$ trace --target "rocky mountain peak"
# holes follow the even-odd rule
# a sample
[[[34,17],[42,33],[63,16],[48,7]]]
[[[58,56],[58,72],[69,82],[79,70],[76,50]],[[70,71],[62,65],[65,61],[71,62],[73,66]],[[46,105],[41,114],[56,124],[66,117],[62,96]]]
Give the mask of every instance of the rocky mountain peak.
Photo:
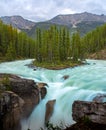
[[[93,21],[100,22],[106,22],[106,16],[104,15],[98,15],[86,12],[84,12],[82,13],[71,14],[65,15],[59,15],[50,20],[51,23],[57,23],[55,24],[59,23],[57,24],[68,25],[72,25],[73,26],[78,24],[79,23],[86,21],[90,21],[95,22]]]
[[[19,29],[26,29],[30,30],[35,24],[34,22],[24,19],[22,16],[16,15],[14,16],[7,16],[1,17],[1,19],[5,24],[9,24],[10,26],[10,24],[14,27],[18,28]]]

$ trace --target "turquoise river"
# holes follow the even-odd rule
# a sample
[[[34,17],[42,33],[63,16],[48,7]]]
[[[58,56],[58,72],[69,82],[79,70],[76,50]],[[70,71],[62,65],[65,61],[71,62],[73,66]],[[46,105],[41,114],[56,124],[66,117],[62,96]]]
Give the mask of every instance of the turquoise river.
[[[27,130],[29,126],[30,130],[38,130],[42,127],[44,127],[45,111],[45,104],[46,104],[48,100],[56,99],[56,103],[55,105],[54,112],[50,120],[54,125],[57,125],[62,124],[63,126],[67,126],[73,123],[72,116],[72,103],[76,100],[92,101],[92,100],[96,95],[101,94],[106,94],[106,61],[100,60],[87,60],[88,64],[77,67],[64,69],[62,70],[51,70],[40,68],[39,68],[35,71],[31,68],[29,68],[25,65],[32,62],[32,58],[27,60],[23,60],[11,62],[5,62],[0,64],[0,73],[8,73],[15,74],[21,77],[29,79],[33,79],[36,82],[43,82],[47,83],[49,87],[47,87],[47,93],[46,97],[42,100],[40,102],[27,120],[23,119],[21,123],[22,127],[22,130]],[[65,75],[69,75],[69,79],[64,80],[63,76]]]

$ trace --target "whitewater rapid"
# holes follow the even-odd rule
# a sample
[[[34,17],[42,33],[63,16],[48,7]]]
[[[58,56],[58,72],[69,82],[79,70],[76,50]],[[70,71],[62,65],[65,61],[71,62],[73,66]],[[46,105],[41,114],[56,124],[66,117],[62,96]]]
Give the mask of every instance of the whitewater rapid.
[[[60,70],[49,70],[41,68],[39,68],[35,71],[32,69],[27,67],[26,64],[32,63],[32,59],[28,59],[30,60],[26,60],[10,62],[1,63],[0,66],[0,73],[7,73],[16,74],[24,78],[32,79],[36,82],[43,82],[47,83],[49,87],[47,87],[47,94],[45,98],[37,105],[28,120],[22,120],[22,130],[27,130],[29,126],[30,130],[38,130],[42,127],[44,127],[45,111],[45,106],[48,100],[56,99],[56,103],[55,105],[54,112],[50,120],[54,125],[58,125],[62,124],[64,127],[73,123],[72,116],[72,103],[76,100],[92,101],[92,100],[97,94],[101,94],[105,93],[106,95],[106,61],[100,60],[87,60],[88,64],[82,66]],[[65,75],[69,75],[69,79],[64,80],[63,76]]]

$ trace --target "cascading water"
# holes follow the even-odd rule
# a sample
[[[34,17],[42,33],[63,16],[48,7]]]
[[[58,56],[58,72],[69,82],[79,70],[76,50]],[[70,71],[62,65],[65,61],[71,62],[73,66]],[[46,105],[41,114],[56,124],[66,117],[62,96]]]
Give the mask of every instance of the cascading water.
[[[32,69],[25,66],[25,64],[29,64],[32,60],[22,60],[24,61],[20,61],[8,62],[0,64],[0,73],[9,73],[16,74],[22,77],[35,80],[35,82],[44,82],[48,84],[47,90],[47,94],[45,98],[46,99],[41,100],[41,101],[34,110],[28,120],[23,120],[22,123],[22,130],[27,130],[28,126],[31,130],[38,130],[42,127],[44,127],[45,113],[45,106],[48,100],[56,99],[56,103],[55,105],[54,112],[50,120],[54,125],[58,125],[62,123],[62,124],[66,126],[73,123],[71,109],[72,111],[72,103],[76,100],[81,100],[90,101],[98,94],[106,94],[106,61],[98,60],[88,60],[86,61],[90,64],[89,65],[79,66],[80,67],[71,68],[60,70],[52,70],[42,69],[38,69],[35,71]],[[69,79],[64,80],[63,76],[65,75],[69,75]]]

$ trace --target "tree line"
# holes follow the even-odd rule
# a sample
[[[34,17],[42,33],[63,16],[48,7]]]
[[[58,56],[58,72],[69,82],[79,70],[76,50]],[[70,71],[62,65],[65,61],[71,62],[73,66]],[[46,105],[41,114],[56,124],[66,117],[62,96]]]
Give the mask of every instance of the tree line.
[[[94,53],[104,48],[105,46],[106,48],[106,24],[105,24],[101,26],[96,28],[96,29],[86,34],[82,39],[82,45],[85,47],[83,47],[86,54],[93,53]]]
[[[82,60],[84,57],[81,45],[81,39],[79,33],[76,33],[71,37],[68,29],[64,27],[59,28],[55,26],[51,26],[48,30],[45,30],[37,29],[36,34],[36,59],[37,61],[42,63],[43,62],[55,63],[67,61],[68,60],[77,62],[79,60],[77,59]]]
[[[21,32],[21,31],[14,28],[10,25],[6,25],[2,23],[4,22],[0,21],[0,57],[5,57],[6,60],[15,60],[17,58],[31,58],[35,55],[33,54],[34,52],[35,41],[30,38],[23,32]]]
[[[33,40],[24,33],[14,28],[10,25],[5,25],[1,20],[0,23],[0,57],[5,57],[7,61],[8,60],[14,60],[17,58],[35,58],[37,63],[38,62],[41,63],[45,62],[57,64],[60,62],[68,61],[75,62],[82,61],[85,57],[86,59],[85,54],[92,53],[97,51],[100,50],[106,46],[106,24],[100,27],[98,27],[94,30],[88,33],[83,37],[80,37],[79,33],[78,32],[73,34],[71,37],[68,29],[64,27],[59,28],[56,26],[52,26],[48,29],[46,30],[42,30],[38,28],[36,32],[35,39],[36,40]]]

